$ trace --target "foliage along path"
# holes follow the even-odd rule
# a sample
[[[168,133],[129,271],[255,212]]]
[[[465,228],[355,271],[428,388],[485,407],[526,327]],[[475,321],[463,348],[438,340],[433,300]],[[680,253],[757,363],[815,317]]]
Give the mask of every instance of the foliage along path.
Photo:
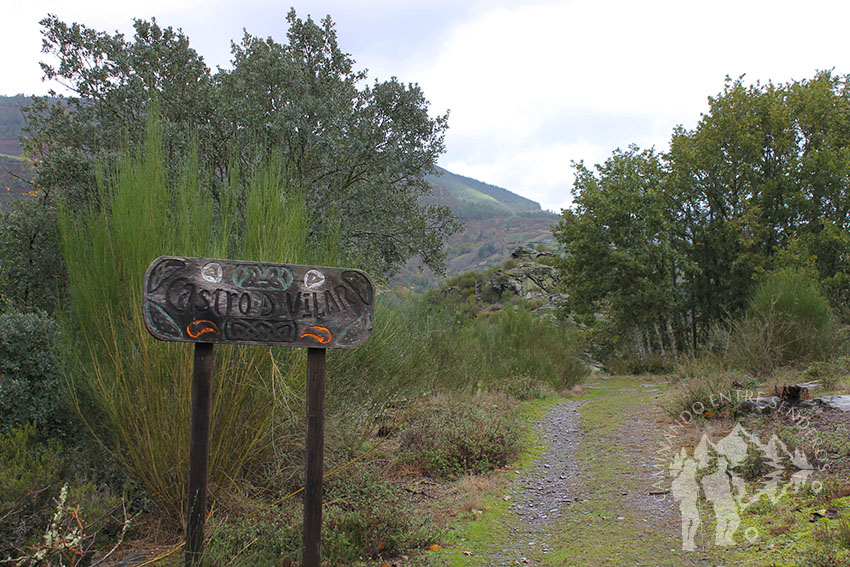
[[[513,472],[516,478],[506,492],[494,497],[479,518],[454,529],[449,543],[434,558],[434,563],[455,566],[534,565],[712,566],[726,564],[730,558],[727,550],[710,545],[713,526],[703,524],[695,553],[682,550],[679,508],[670,495],[650,495],[657,487],[661,462],[656,460],[656,453],[663,446],[662,431],[663,412],[658,401],[663,384],[648,378],[619,377],[600,380],[589,385],[582,397],[553,405],[537,418],[538,433],[543,445],[534,449],[527,465]],[[669,487],[669,476],[662,479],[664,489]]]

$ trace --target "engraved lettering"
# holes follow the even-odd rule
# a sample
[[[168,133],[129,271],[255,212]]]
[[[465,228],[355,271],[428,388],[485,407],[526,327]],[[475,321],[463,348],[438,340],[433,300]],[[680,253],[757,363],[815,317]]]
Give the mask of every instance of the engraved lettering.
[[[152,334],[162,340],[198,342],[318,346],[324,348],[352,348],[364,343],[372,332],[375,294],[371,281],[365,273],[353,269],[279,265],[268,263],[165,256],[155,260],[145,273],[143,308],[145,324]]]
[[[195,308],[199,310],[204,311],[208,310],[210,306],[210,301],[211,295],[209,291],[205,289],[201,289],[198,293],[198,301],[195,302]]]
[[[224,295],[225,303],[225,307],[226,309],[228,295],[226,291],[221,289],[216,289],[214,293],[214,300],[213,304],[216,314],[221,315],[223,314],[222,309],[222,304],[221,299]]]
[[[239,299],[239,311],[244,315],[248,315],[250,311],[251,307],[251,296],[247,293],[243,293]]]
[[[331,290],[327,290],[324,294],[326,309],[328,315],[340,310],[339,306]]]
[[[336,291],[340,299],[343,300],[344,310],[351,306],[355,304],[355,300],[351,291],[345,285],[339,285],[333,290]]]
[[[287,308],[288,312],[291,317],[296,317],[301,304],[301,297],[302,293],[299,291],[295,297],[294,303],[292,302],[293,298],[290,293],[286,293],[287,304]]]
[[[166,294],[166,303],[179,311],[186,311],[189,307],[194,294],[194,286],[188,282],[186,278],[178,278],[171,283],[168,288]]]
[[[275,309],[275,303],[273,299],[267,293],[262,293],[260,299],[258,311],[259,311],[261,316],[266,317],[273,316]]]

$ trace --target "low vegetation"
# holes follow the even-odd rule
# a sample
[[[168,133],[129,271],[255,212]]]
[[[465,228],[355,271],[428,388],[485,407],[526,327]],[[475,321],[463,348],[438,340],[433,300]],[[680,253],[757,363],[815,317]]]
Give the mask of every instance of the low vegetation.
[[[473,232],[448,244],[458,266],[488,268],[455,276],[425,295],[386,286],[388,279],[416,256],[438,273],[445,265],[445,243],[461,225],[447,208],[421,200],[444,144],[447,117],[432,118],[420,87],[391,80],[363,87],[365,76],[339,48],[332,20],[301,20],[292,11],[286,45],[248,35],[234,47],[234,69],[211,73],[180,31],[137,19],[132,41],[45,18],[45,51],[59,57],[59,67],[44,70],[94,98],[32,99],[25,147],[33,157],[35,195],[15,202],[0,219],[0,563],[95,565],[127,540],[155,547],[180,539],[185,516],[192,353],[189,345],[157,342],[146,331],[141,311],[142,277],[152,259],[165,254],[304,264],[353,266],[372,270],[378,285],[374,334],[363,348],[328,355],[326,485],[323,555],[330,566],[389,560],[442,541],[446,524],[422,499],[440,497],[440,486],[462,487],[515,461],[529,438],[527,407],[570,390],[587,375],[594,360],[610,372],[668,374],[671,385],[658,397],[643,391],[639,400],[663,405],[669,421],[690,423],[696,430],[727,429],[737,419],[759,435],[775,433],[791,450],[821,447],[806,458],[835,466],[819,478],[826,490],[753,505],[745,521],[765,524],[781,556],[807,566],[848,565],[850,526],[846,520],[808,526],[810,509],[848,509],[850,454],[847,429],[822,413],[805,414],[816,426],[804,436],[780,415],[742,415],[738,396],[816,379],[825,391],[845,392],[850,369],[846,331],[850,276],[843,261],[850,249],[845,213],[850,78],[822,72],[809,81],[749,86],[731,79],[692,132],[676,129],[667,155],[630,146],[593,169],[577,164],[574,202],[550,237],[551,216],[526,199],[500,206],[498,187],[460,191],[457,201]],[[281,348],[223,346],[216,348],[211,462],[212,508],[204,565],[296,565],[300,559],[305,353]],[[641,409],[623,396],[583,412],[584,426],[597,426],[597,442],[627,440],[624,409],[634,418]],[[627,466],[592,443],[580,449],[602,468],[587,476],[606,486],[579,510],[613,516],[611,476]],[[502,241],[487,240],[477,217],[504,213]],[[508,232],[512,243],[537,246],[503,263]],[[762,460],[747,459],[747,480],[763,477]],[[807,543],[798,549],[779,548],[793,536]],[[638,387],[627,377],[618,386]]]
[[[478,474],[502,467],[513,461],[519,453],[524,425],[519,420],[514,410],[504,397],[497,397],[471,399],[454,396],[434,399],[417,407],[409,416],[399,434],[402,462],[414,466],[427,475],[436,478],[454,478],[466,474]]]
[[[22,557],[45,553],[72,553],[81,566],[99,556],[80,549],[43,549],[42,541],[56,511],[51,502],[63,491],[63,518],[76,518],[89,529],[86,542],[101,553],[126,533],[123,513],[175,533],[184,518],[192,354],[188,345],[155,341],[146,331],[140,310],[144,269],[164,249],[175,255],[236,258],[322,265],[349,264],[332,232],[323,240],[310,233],[304,195],[287,183],[284,167],[273,159],[258,168],[247,185],[214,196],[198,175],[195,161],[165,166],[160,125],[151,119],[144,148],[123,154],[116,169],[98,171],[98,196],[83,206],[58,208],[60,240],[67,273],[70,309],[57,311],[58,323],[42,312],[19,312],[9,303],[1,315],[4,382],[0,402],[16,411],[3,412],[8,448],[4,474],[15,478],[17,470],[29,472],[5,488],[2,539],[10,542],[4,556]],[[330,353],[328,360],[327,425],[329,466],[343,470],[329,478],[324,556],[335,565],[363,558],[392,556],[436,541],[439,527],[417,516],[392,472],[413,469],[438,479],[506,466],[517,453],[522,428],[505,394],[532,397],[565,390],[586,374],[582,341],[555,321],[532,314],[522,305],[492,303],[473,316],[458,317],[451,302],[442,303],[407,291],[380,291],[373,336],[363,348]],[[253,565],[275,558],[296,564],[300,547],[300,499],[278,500],[301,487],[303,475],[303,422],[304,354],[293,349],[223,346],[216,349],[211,466],[214,510],[207,562]],[[383,426],[400,446],[399,458],[382,471],[369,459],[349,465],[377,439],[373,435]],[[72,453],[95,459],[100,450],[105,466],[82,476]],[[258,537],[262,533],[277,533],[274,540]],[[95,512],[107,523],[95,525]]]

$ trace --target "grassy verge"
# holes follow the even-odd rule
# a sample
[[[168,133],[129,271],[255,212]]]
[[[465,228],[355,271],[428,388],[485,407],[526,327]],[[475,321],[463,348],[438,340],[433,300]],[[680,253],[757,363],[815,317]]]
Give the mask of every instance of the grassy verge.
[[[705,433],[715,442],[737,425],[764,443],[774,438],[791,452],[800,451],[816,470],[798,490],[779,491],[777,499],[764,497],[744,508],[740,515],[740,524],[735,534],[736,545],[725,550],[725,560],[752,567],[765,565],[768,557],[771,565],[778,567],[834,567],[850,565],[850,482],[850,438],[846,413],[794,406],[793,410],[769,412],[763,415],[738,411],[734,402],[698,417],[688,424],[686,435],[692,446]],[[837,363],[814,365],[805,370],[781,369],[768,378],[757,381],[742,375],[712,373],[687,379],[675,385],[667,394],[670,415],[692,408],[695,402],[706,400],[709,393],[742,384],[753,392],[772,394],[774,387],[819,378],[825,386],[812,395],[848,392],[848,379],[838,370],[842,365]],[[772,463],[757,451],[747,454],[744,471],[750,492],[766,483]],[[711,506],[701,497],[700,509],[704,522],[700,528],[705,545],[713,545],[712,537],[716,524]]]
[[[446,534],[443,539],[441,549],[425,552],[416,558],[416,564],[424,566],[446,566],[489,565],[487,553],[504,546],[510,536],[508,527],[518,519],[510,507],[510,499],[505,500],[507,490],[516,476],[516,472],[531,465],[545,450],[544,441],[532,427],[525,427],[521,443],[523,450],[511,465],[482,479],[462,479],[456,483],[462,489],[471,485],[476,489],[472,491],[464,490],[461,498],[450,488],[447,492],[455,495],[433,505],[432,510],[439,516],[446,517]],[[565,398],[550,396],[545,398],[523,402],[517,409],[517,414],[523,423],[532,424],[542,418],[550,408]]]

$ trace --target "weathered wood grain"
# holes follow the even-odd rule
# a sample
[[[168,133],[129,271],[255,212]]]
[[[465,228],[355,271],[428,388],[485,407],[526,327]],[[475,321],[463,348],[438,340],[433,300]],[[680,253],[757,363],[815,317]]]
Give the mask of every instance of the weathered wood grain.
[[[316,348],[355,348],[366,342],[372,332],[375,300],[374,287],[368,275],[362,271],[347,268],[291,265],[233,260],[163,256],[154,260],[146,272],[144,280],[144,318],[148,331],[157,339],[169,341],[311,347]]]

